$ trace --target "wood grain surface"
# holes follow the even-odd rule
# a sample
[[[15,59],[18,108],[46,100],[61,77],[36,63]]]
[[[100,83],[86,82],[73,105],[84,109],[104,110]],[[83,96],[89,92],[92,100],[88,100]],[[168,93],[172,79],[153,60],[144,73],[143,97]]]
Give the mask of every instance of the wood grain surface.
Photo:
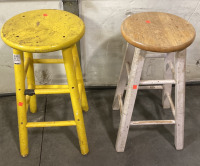
[[[134,14],[125,19],[121,26],[121,31],[123,36],[127,41],[128,42],[136,47],[147,51],[160,52],[168,52],[179,51],[184,49],[190,45],[191,45],[195,38],[195,30],[193,26],[187,21],[175,15],[169,14],[170,13],[152,12],[142,12],[144,13],[140,13]]]

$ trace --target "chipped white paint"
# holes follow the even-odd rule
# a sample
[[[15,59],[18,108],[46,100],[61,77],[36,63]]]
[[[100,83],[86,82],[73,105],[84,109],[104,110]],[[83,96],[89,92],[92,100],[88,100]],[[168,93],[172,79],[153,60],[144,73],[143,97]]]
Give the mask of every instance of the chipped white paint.
[[[161,85],[153,85],[151,86],[139,86],[139,90],[153,89],[163,89],[163,86]]]
[[[166,58],[166,54],[147,54],[145,58]]]
[[[162,125],[171,124],[175,124],[175,120],[150,120],[146,121],[142,120],[144,121],[131,121],[130,125],[137,125],[135,126],[142,125]]]
[[[147,85],[143,86],[139,86],[138,90],[139,89],[140,90],[153,89],[163,89],[163,85],[152,85],[148,86]],[[127,88],[126,86],[125,91]]]
[[[141,50],[137,48],[135,48],[135,51],[131,67],[131,71],[130,74],[131,76],[128,81],[128,84],[125,98],[124,105],[122,112],[121,117],[119,128],[116,143],[116,151],[119,152],[123,152],[124,150],[128,134],[130,124],[133,110],[137,93],[138,89],[139,88],[133,89],[133,85],[135,85],[137,88],[139,85],[140,79],[144,62],[145,58],[144,56],[145,56],[146,51]]]
[[[165,71],[165,80],[140,80],[146,53],[147,52],[138,48],[135,48],[135,52],[133,58],[131,68],[127,67],[128,62],[125,62],[126,56],[132,54],[125,54],[122,68],[120,76],[115,96],[118,100],[118,106],[116,99],[114,100],[113,107],[115,110],[120,108],[120,114],[121,116],[116,143],[116,152],[122,152],[124,151],[129,129],[130,125],[158,125],[175,124],[175,145],[177,150],[183,149],[184,139],[184,122],[185,100],[185,74],[186,54],[186,50],[174,53],[168,53],[165,59],[165,63],[164,67]],[[131,121],[132,115],[137,94],[138,88],[143,89],[163,89],[163,108],[171,108],[173,116],[174,116],[175,120],[151,120],[135,121]],[[128,74],[130,69],[130,72],[128,80],[128,84],[126,88],[126,93],[125,97],[124,106],[122,99],[123,93],[119,93],[119,90],[124,89],[124,85],[123,83],[123,88],[120,87],[122,82],[126,82],[127,72]],[[172,86],[175,82],[175,107],[172,100],[171,95]],[[138,85],[154,85],[152,86],[140,86]],[[126,73],[124,68],[128,68]],[[175,65],[174,62],[174,57],[175,59]],[[159,84],[164,84],[160,86]],[[175,73],[175,76],[172,74]],[[156,83],[158,86],[155,86]]]
[[[168,53],[164,61],[164,79],[174,79],[173,73],[172,70],[172,66],[171,68],[172,64],[170,63],[174,63],[175,54],[173,51],[172,53]],[[171,94],[172,84],[165,84],[164,86],[163,84],[162,100],[162,104],[164,109],[170,108],[170,103],[168,99],[167,98],[166,94],[169,94],[171,97]]]
[[[173,75],[172,79],[173,78],[175,78],[175,72],[174,67],[174,63],[175,62],[171,61],[169,63],[171,70],[171,71]]]
[[[175,119],[175,107],[171,97],[171,94],[167,93],[166,94],[167,98],[170,104],[170,106],[172,113]]]
[[[123,105],[122,96],[121,95],[118,95],[118,99],[120,110],[120,117],[122,114],[123,109]]]
[[[185,78],[186,60],[186,50],[182,50],[184,51],[178,52],[176,53],[175,64],[175,78],[177,82],[175,86],[175,108],[176,112],[175,117],[176,115],[175,136],[175,145],[177,150],[179,150],[183,149],[184,143],[184,126],[185,108]]]
[[[140,81],[140,85],[149,85],[149,84],[153,85],[166,84],[174,84],[177,82],[175,80],[171,79],[167,80],[142,80]]]
[[[126,88],[127,80],[127,75],[128,77],[125,65],[128,61],[131,65],[134,53],[134,49],[136,49],[131,45],[127,43],[126,48],[126,49],[124,57],[122,64],[121,71],[119,76],[119,80],[117,85],[117,89],[116,90],[114,99],[113,106],[112,105],[113,110],[118,110],[119,108],[119,106],[118,99],[117,99],[119,95],[123,96],[125,88]]]
[[[130,65],[127,61],[125,64],[128,77],[129,79],[130,71]]]

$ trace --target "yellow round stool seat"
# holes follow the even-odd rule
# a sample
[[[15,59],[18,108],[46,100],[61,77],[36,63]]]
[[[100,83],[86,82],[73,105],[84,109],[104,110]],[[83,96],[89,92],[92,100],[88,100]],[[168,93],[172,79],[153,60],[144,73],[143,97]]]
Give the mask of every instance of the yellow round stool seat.
[[[4,25],[1,31],[1,36],[4,42],[11,47],[21,51],[34,53],[39,52],[48,52],[60,50],[64,49],[71,46],[80,40],[84,33],[85,27],[83,21],[77,16],[71,13],[65,11],[52,9],[45,9],[43,10],[35,10],[22,13],[15,16],[8,20]]]

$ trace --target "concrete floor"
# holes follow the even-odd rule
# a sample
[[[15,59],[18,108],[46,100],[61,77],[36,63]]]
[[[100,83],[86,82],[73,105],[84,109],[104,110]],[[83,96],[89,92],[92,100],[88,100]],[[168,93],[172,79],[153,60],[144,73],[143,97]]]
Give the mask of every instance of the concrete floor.
[[[173,125],[140,127],[136,126],[130,128],[126,148],[124,153],[116,153],[114,145],[115,145],[117,130],[119,123],[119,111],[112,111],[112,103],[115,89],[101,90],[88,90],[87,93],[89,104],[89,112],[84,113],[85,123],[90,151],[87,156],[82,156],[79,150],[79,146],[75,127],[39,128],[35,128],[29,129],[29,147],[30,153],[26,158],[22,158],[19,153],[16,106],[15,103],[15,97],[8,97],[0,98],[0,166],[87,166],[110,166],[112,165],[119,166],[194,166],[199,165],[200,161],[200,102],[200,86],[187,86],[186,91],[186,105],[185,138],[185,148],[181,151],[176,151],[174,147]],[[72,110],[69,95],[49,95],[47,96],[38,96],[38,113],[34,114],[28,113],[28,121],[34,121],[68,120],[73,119]],[[140,91],[137,98],[136,105],[134,110],[133,119],[168,119],[172,118],[171,110],[163,110],[161,104],[161,90],[146,91]]]

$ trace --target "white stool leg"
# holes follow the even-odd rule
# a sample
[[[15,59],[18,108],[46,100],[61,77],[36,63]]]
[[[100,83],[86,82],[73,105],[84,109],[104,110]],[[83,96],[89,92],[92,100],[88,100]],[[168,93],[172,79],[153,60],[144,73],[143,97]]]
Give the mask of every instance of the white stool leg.
[[[173,75],[171,68],[171,64],[170,64],[171,62],[174,66],[174,62],[175,54],[174,52],[170,52],[172,53],[168,53],[164,61],[164,79],[174,79],[173,76]],[[166,109],[170,108],[170,104],[166,94],[169,94],[171,97],[172,84],[165,84],[163,85],[162,98],[162,104],[164,109]]]
[[[175,146],[177,150],[179,150],[183,149],[184,143],[184,124],[185,106],[185,78],[186,60],[186,49],[182,51],[176,53],[175,64],[175,78],[176,82],[175,89],[175,111],[176,109],[175,117],[175,122],[176,120],[175,127]]]
[[[119,110],[119,106],[118,97],[120,94],[122,97],[126,86],[127,80],[128,78],[126,68],[126,63],[128,62],[130,65],[132,62],[132,61],[134,53],[134,46],[131,46],[133,45],[127,43],[125,54],[124,56],[122,65],[119,78],[117,86],[115,93],[115,95],[112,108],[114,109],[112,110]]]
[[[120,123],[117,137],[116,146],[116,151],[118,152],[122,152],[124,151],[127,138],[130,124],[133,110],[137,93],[141,75],[144,62],[145,58],[145,53],[147,52],[139,49],[140,48],[135,48],[134,56],[133,58],[130,75],[129,77],[127,89],[125,99],[124,105],[124,109],[122,111]]]

